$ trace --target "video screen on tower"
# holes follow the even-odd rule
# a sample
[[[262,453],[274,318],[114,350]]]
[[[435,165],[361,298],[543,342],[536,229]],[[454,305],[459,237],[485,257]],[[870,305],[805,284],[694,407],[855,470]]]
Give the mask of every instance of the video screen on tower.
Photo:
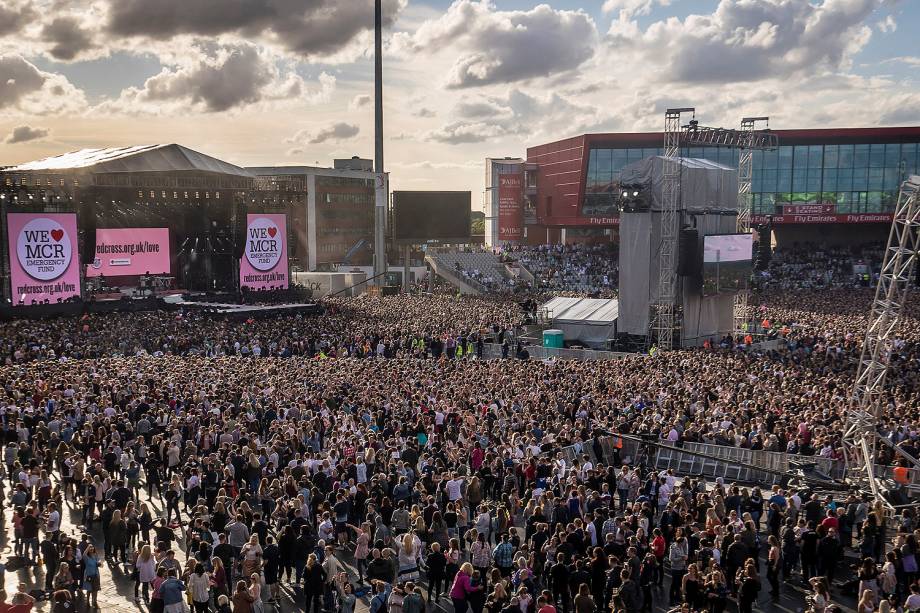
[[[8,244],[12,301],[13,306],[24,306],[58,302],[80,296],[80,282],[76,215],[72,213],[8,213],[7,218]]]
[[[168,228],[109,228],[96,230],[96,241],[93,260],[86,263],[86,277],[138,276],[146,274],[161,275],[170,273],[170,249]]]
[[[444,243],[469,243],[471,229],[471,191],[393,191],[393,239],[402,243],[419,244],[431,242]]]
[[[753,236],[748,234],[705,235],[703,242],[703,295],[709,296],[724,293],[733,293],[748,288],[753,269]]]

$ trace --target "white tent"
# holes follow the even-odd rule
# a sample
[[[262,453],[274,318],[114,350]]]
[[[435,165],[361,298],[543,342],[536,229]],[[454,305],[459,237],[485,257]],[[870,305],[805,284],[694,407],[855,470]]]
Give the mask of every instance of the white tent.
[[[541,310],[551,322],[553,327],[563,331],[567,341],[579,341],[585,344],[595,346],[605,344],[607,340],[615,337],[619,305],[616,299],[573,298],[557,297],[542,305]]]

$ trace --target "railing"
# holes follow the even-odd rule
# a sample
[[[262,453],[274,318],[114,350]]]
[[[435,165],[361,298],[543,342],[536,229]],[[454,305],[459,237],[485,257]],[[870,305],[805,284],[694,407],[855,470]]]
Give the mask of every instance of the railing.
[[[621,462],[633,466],[642,464],[659,471],[674,469],[674,474],[724,478],[726,482],[741,482],[767,486],[781,483],[785,474],[789,476],[795,462],[814,463],[818,471],[834,479],[843,479],[845,475],[845,465],[843,461],[820,457],[765,451],[755,451],[737,447],[700,443],[684,442],[680,447],[659,439],[653,441],[658,445],[648,446],[635,437],[618,437],[622,446],[619,450]],[[596,461],[604,460],[609,463],[614,453],[614,436],[599,437],[602,457],[596,457],[592,441],[571,445],[560,450],[565,460],[570,463],[585,453],[593,456]],[[913,496],[920,492],[920,469],[909,469],[907,486]],[[893,466],[875,465],[875,475],[880,479],[893,479]],[[649,447],[655,447],[650,453]]]
[[[465,285],[471,290],[480,294],[484,294],[488,293],[488,289],[482,284],[474,279],[458,274],[448,266],[439,261],[436,256],[429,256],[425,258],[431,267],[434,273],[449,280],[462,291]]]
[[[526,348],[531,359],[546,359],[550,358],[584,360],[599,360],[622,359],[637,354],[586,349],[553,348],[536,345],[527,345]],[[494,343],[486,343],[483,359],[498,359],[502,357],[502,349],[500,344]],[[516,346],[512,345],[509,349],[509,358],[514,358]]]

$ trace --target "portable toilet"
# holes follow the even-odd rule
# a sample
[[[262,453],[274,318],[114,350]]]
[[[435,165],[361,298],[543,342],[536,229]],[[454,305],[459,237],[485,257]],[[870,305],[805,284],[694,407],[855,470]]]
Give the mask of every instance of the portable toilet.
[[[564,335],[563,331],[556,329],[548,329],[543,331],[543,346],[549,348],[564,348]]]

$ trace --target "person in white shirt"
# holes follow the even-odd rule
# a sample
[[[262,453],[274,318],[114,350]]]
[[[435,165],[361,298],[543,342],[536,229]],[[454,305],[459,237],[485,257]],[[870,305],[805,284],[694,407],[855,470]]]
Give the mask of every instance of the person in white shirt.
[[[447,490],[449,501],[455,502],[461,499],[462,495],[461,491],[464,480],[458,477],[457,473],[453,473],[448,481],[446,481],[445,486]]]

